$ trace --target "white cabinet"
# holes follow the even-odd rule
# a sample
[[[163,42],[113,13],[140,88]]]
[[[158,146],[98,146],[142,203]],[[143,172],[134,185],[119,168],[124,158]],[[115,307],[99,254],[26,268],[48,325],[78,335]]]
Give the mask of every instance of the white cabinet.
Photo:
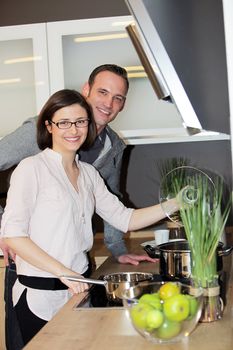
[[[224,20],[225,37],[226,43],[226,50],[227,62],[228,76],[229,98],[230,116],[231,138],[231,148],[232,166],[233,164],[233,141],[232,137],[233,133],[233,43],[232,39],[233,35],[233,2],[230,0],[223,0]]]
[[[132,16],[121,16],[81,20],[52,22],[39,24],[4,27],[0,28],[0,118],[1,122],[0,137],[12,131],[27,118],[36,115],[51,93],[64,88],[73,88],[79,90],[87,80],[91,71],[97,66],[106,63],[114,63],[126,67],[129,74],[130,87],[125,108],[111,125],[125,140],[129,144],[160,143],[228,139],[228,135],[203,133],[190,137],[184,128],[179,114],[173,104],[157,99],[150,83],[142,67],[136,52],[125,30],[126,25],[133,21]]]
[[[49,95],[48,67],[46,37],[46,24],[33,24],[31,25],[25,25],[5,27],[0,27],[0,137],[5,135],[12,131],[22,123],[27,118],[36,115],[48,97]]]

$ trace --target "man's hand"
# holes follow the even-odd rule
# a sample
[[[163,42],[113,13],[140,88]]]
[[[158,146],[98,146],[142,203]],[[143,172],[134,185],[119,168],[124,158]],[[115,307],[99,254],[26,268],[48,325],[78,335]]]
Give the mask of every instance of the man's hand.
[[[149,257],[150,256],[145,255],[127,254],[126,254],[118,257],[117,260],[119,263],[126,264],[138,265],[139,263],[144,261],[151,262],[153,263],[158,261],[158,259],[154,259]]]
[[[0,238],[0,248],[2,251],[4,256],[4,260],[5,266],[8,266],[9,264],[9,257],[11,257],[14,261],[15,259],[15,254],[4,242],[2,238]]]

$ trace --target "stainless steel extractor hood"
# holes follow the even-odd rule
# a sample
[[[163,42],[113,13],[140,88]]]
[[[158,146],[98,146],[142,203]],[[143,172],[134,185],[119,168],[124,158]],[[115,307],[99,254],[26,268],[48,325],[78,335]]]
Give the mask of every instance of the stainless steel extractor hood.
[[[203,2],[198,0],[125,0],[128,7],[136,23],[129,25],[126,29],[149,78],[158,98],[174,103],[183,120],[183,124],[190,136],[207,131],[217,132],[226,136],[230,133],[229,109],[225,44],[222,0],[207,0]]]

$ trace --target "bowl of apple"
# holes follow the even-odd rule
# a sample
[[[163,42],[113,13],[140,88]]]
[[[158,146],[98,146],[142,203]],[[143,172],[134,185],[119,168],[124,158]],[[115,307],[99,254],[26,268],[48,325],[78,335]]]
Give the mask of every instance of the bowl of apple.
[[[123,304],[127,309],[132,323],[137,332],[145,338],[154,343],[162,343],[182,341],[186,337],[194,330],[197,325],[201,315],[203,298],[203,292],[201,288],[193,288],[192,286],[176,282],[143,282],[135,286],[128,289],[123,293]]]

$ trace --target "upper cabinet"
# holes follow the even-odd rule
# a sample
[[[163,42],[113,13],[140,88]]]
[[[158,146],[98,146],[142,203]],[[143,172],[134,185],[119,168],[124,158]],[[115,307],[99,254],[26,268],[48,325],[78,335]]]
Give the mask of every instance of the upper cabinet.
[[[31,25],[25,25],[5,27],[0,27],[0,118],[1,122],[0,129],[0,138],[14,130],[21,125],[24,120],[37,114],[45,101],[49,95],[48,68],[46,37],[46,24],[33,24]]]
[[[165,98],[175,104],[190,134],[198,133],[202,130],[210,130],[223,133],[230,133],[230,121],[228,87],[223,8],[222,0],[208,0],[201,2],[194,0],[183,2],[176,0],[126,0],[130,10],[136,20],[136,26],[129,26],[128,31],[140,55],[145,60],[144,67],[150,66],[151,70],[147,69],[152,82],[157,79],[159,86],[161,78],[166,91],[162,88],[158,90],[155,85],[155,91],[161,99]]]
[[[3,136],[13,130],[27,118],[35,115],[51,93],[64,88],[71,88],[79,90],[88,79],[90,73],[96,66],[106,63],[114,63],[125,67],[128,72],[130,87],[125,108],[111,124],[112,128],[117,131],[127,144],[137,144],[216,140],[229,139],[229,135],[217,132],[213,133],[205,132],[190,136],[183,126],[183,121],[175,104],[170,102],[158,99],[125,28],[134,22],[133,17],[128,16],[79,20],[51,22],[44,24],[0,28],[0,79],[1,99],[0,112],[4,117],[1,127],[0,136]],[[10,81],[11,77],[17,79],[22,83]],[[16,62],[9,64],[5,62]]]

